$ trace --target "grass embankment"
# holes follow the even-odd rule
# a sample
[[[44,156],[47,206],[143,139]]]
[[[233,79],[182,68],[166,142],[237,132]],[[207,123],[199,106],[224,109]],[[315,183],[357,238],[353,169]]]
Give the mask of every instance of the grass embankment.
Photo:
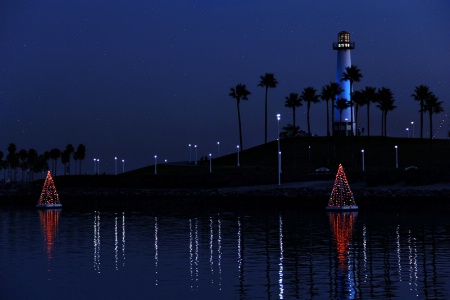
[[[441,182],[450,183],[450,140],[424,140],[408,138],[354,137],[313,137],[309,138],[289,138],[281,140],[282,164],[281,182],[333,179],[339,164],[343,164],[350,182],[365,182],[370,186],[403,183],[414,185],[431,184]],[[57,176],[57,188],[205,188],[231,187],[249,185],[274,184],[278,182],[277,166],[278,162],[276,140],[263,145],[257,146],[240,152],[240,167],[237,167],[237,153],[212,159],[212,174],[208,161],[200,162],[196,165],[187,163],[157,164],[157,175],[154,174],[154,165],[118,175],[80,176]],[[316,174],[315,169],[325,167],[331,170],[329,174]],[[417,170],[404,171],[407,166],[416,166]],[[362,170],[363,158],[362,149],[364,149],[364,171]],[[397,145],[397,160],[395,147]],[[395,167],[398,160],[398,168]]]

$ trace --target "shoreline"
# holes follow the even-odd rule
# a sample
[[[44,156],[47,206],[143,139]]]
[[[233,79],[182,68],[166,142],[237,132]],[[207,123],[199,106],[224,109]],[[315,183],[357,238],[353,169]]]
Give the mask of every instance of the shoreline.
[[[309,181],[267,185],[260,185],[220,188],[172,189],[96,188],[71,189],[62,189],[58,192],[64,209],[116,209],[147,210],[158,209],[178,211],[202,209],[212,210],[269,209],[294,209],[309,210],[324,209],[328,201],[335,180],[326,180],[324,181]],[[399,210],[409,209],[416,210],[428,209],[445,210],[450,209],[448,202],[450,198],[450,184],[445,183],[422,186],[409,186],[402,184],[387,186],[368,187],[363,183],[355,183],[350,186],[360,210],[373,209],[377,210],[389,208]],[[41,187],[34,185],[22,185],[13,189],[0,191],[0,206],[9,205],[30,206],[34,208],[39,196]]]

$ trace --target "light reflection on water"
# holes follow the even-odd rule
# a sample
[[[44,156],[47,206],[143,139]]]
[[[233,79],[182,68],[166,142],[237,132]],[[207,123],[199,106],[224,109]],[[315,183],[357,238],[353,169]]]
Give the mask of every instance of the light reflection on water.
[[[430,215],[426,213],[327,213],[323,212],[205,213],[178,215],[166,213],[147,214],[136,212],[82,212],[59,210],[26,210],[1,208],[0,213],[0,293],[3,299],[76,299],[132,298],[139,299],[238,299],[349,299],[388,298],[449,299],[450,279],[450,260],[449,221],[445,215]]]

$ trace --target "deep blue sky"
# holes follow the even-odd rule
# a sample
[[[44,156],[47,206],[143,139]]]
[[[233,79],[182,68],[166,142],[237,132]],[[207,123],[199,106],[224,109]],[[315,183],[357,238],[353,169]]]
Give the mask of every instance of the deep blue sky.
[[[239,141],[236,102],[228,96],[230,88],[239,83],[246,84],[251,93],[249,101],[241,103],[244,148],[264,143],[264,89],[257,86],[260,76],[267,72],[274,73],[280,84],[269,92],[269,141],[277,138],[276,112],[282,114],[281,126],[292,122],[291,110],[284,107],[284,99],[291,92],[299,92],[307,86],[313,86],[320,92],[321,87],[335,79],[336,52],[331,49],[339,31],[348,30],[357,47],[352,52],[352,63],[360,68],[364,77],[354,88],[360,89],[366,86],[387,87],[393,91],[398,109],[388,114],[388,136],[406,136],[406,129],[414,120],[416,137],[419,131],[419,106],[410,96],[417,85],[426,84],[443,101],[446,114],[450,109],[450,84],[449,80],[450,66],[450,4],[445,0],[313,1],[219,0],[121,0],[33,1],[2,0],[0,6],[0,149],[5,153],[9,143],[15,143],[19,149],[32,147],[41,152],[57,147],[63,149],[69,143],[87,145],[85,171],[93,172],[92,158],[101,158],[101,171],[113,172],[114,156],[125,159],[127,170],[153,164],[156,153],[159,160],[179,161],[189,159],[188,143],[198,144],[198,155],[217,154],[217,140],[222,154],[234,151]],[[326,135],[325,102],[311,107],[313,134]],[[371,134],[380,135],[381,112],[372,105]],[[306,130],[306,109],[301,107],[296,122]],[[449,118],[437,133],[436,138],[446,138]],[[438,128],[445,114],[434,117],[434,128]],[[360,122],[366,123],[365,113],[360,115]],[[428,137],[428,118],[424,132]]]

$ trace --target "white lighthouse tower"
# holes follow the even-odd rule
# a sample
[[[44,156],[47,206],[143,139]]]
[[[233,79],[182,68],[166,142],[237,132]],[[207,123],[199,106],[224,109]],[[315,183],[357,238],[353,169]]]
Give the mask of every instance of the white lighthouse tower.
[[[336,82],[339,84],[343,91],[334,102],[335,105],[338,98],[342,98],[351,101],[350,81],[341,81],[343,72],[346,72],[346,68],[351,66],[351,56],[350,51],[355,48],[355,43],[350,41],[350,33],[345,31],[338,32],[338,42],[333,44],[333,50],[337,50]],[[349,107],[342,111],[342,120],[340,117],[340,113],[339,109],[335,108],[333,124],[333,135],[347,136],[348,135],[354,135],[355,131],[355,124],[350,123],[355,120],[351,115],[353,110]]]

